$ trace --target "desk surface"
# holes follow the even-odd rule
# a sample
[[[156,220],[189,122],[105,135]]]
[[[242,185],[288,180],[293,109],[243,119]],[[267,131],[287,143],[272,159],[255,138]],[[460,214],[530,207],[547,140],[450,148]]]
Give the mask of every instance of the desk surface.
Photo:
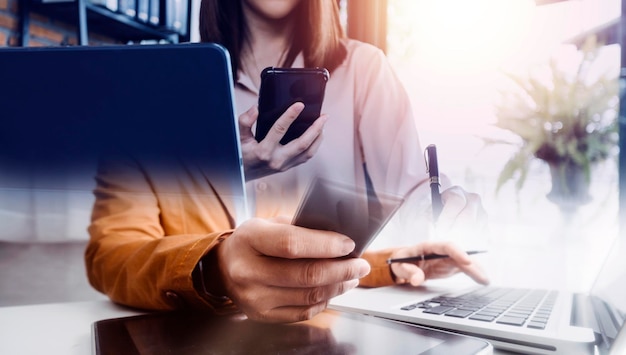
[[[0,354],[61,354],[65,355],[80,354],[91,354],[92,348],[92,324],[99,320],[136,315],[141,314],[142,312],[119,306],[108,301],[90,301],[86,302],[60,303],[10,307],[0,307]],[[495,354],[503,354],[496,350]]]
[[[119,306],[107,300],[98,301],[63,303],[8,307],[0,307],[0,354],[78,354],[82,355],[91,354],[91,326],[93,322],[103,319],[121,317],[141,314],[141,312]]]
[[[47,304],[9,307],[0,307],[0,354],[65,354],[91,354],[91,325],[99,320],[142,314],[142,312],[117,305],[107,300],[97,301]],[[553,253],[557,248],[547,248],[543,245],[525,245],[514,247],[496,243],[489,248],[489,253],[477,256],[485,265],[494,283],[498,284],[515,281],[515,286],[553,286],[569,289],[582,286],[580,276],[589,266],[580,255],[593,251],[594,244],[586,240],[574,240],[564,244],[560,253]],[[459,275],[443,282],[459,281],[453,279],[464,276]],[[494,354],[509,354],[496,349]],[[555,244],[560,244],[561,240],[554,240]]]

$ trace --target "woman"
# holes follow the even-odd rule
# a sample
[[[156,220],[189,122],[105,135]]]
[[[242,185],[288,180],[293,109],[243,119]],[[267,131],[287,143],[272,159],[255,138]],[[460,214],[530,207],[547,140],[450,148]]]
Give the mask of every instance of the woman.
[[[385,236],[396,239],[385,244],[407,244],[406,240],[424,240],[430,223],[416,218],[429,203],[426,167],[408,96],[381,51],[370,45],[345,38],[340,22],[337,1],[330,0],[314,1],[289,0],[283,1],[243,0],[203,0],[200,12],[200,33],[202,41],[222,43],[231,53],[237,108],[240,115],[240,129],[249,196],[256,198],[256,216],[269,217],[281,214],[292,216],[312,176],[316,176],[366,189],[368,177],[375,192],[401,196],[413,192],[395,219],[397,235]],[[274,135],[259,143],[253,138],[261,70],[268,66],[289,67],[325,67],[331,72],[321,116],[300,140],[285,146],[278,144],[283,130],[277,129]],[[484,214],[479,197],[457,186],[442,192],[446,205],[438,224],[438,229],[462,228],[476,221],[483,222]],[[295,112],[277,123],[282,127],[288,126]]]
[[[202,40],[221,43],[230,50],[234,71],[244,163],[250,192],[256,203],[256,217],[237,227],[224,218],[220,198],[198,192],[209,190],[202,179],[195,179],[187,169],[171,169],[176,184],[187,193],[171,194],[173,185],[167,185],[167,193],[149,166],[133,159],[117,159],[100,167],[86,261],[91,284],[117,302],[142,308],[161,309],[188,307],[225,312],[235,308],[255,320],[278,322],[296,321],[309,318],[325,309],[330,299],[358,285],[375,286],[397,283],[419,284],[429,278],[446,276],[460,270],[482,283],[488,282],[477,265],[454,244],[442,242],[425,242],[413,246],[366,253],[362,258],[340,258],[354,250],[354,242],[345,236],[332,232],[311,230],[290,225],[290,219],[311,176],[320,176],[364,188],[368,174],[375,191],[403,195],[425,180],[425,169],[407,97],[381,52],[370,46],[343,38],[335,0],[308,1],[304,0],[203,0],[200,18]],[[286,128],[297,116],[303,104],[295,104],[282,115],[263,141],[257,143],[253,136],[260,71],[266,66],[323,66],[330,70],[332,79],[328,83],[322,117],[299,138],[284,146],[278,144]],[[478,198],[459,189],[449,189],[443,192],[444,208],[440,220],[473,219],[482,209]],[[419,264],[394,264],[391,269],[384,261],[389,257],[403,257],[424,253],[448,254],[450,258]]]

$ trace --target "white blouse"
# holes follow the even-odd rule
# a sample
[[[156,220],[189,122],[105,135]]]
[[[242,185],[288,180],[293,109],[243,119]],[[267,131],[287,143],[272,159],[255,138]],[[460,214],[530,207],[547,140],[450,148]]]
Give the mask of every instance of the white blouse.
[[[328,115],[321,145],[315,156],[305,163],[285,171],[246,183],[254,215],[261,217],[281,215],[293,216],[300,200],[313,177],[320,177],[365,189],[364,163],[376,192],[403,196],[417,185],[421,185],[396,215],[394,224],[401,228],[392,232],[395,236],[388,245],[411,244],[424,239],[426,229],[412,224],[423,216],[430,205],[428,184],[421,184],[428,179],[423,154],[408,96],[403,86],[396,76],[382,51],[371,45],[346,38],[347,56],[343,63],[331,73],[326,89],[322,112]],[[235,89],[237,115],[242,114],[258,102],[258,90],[246,74],[240,70]],[[303,67],[303,58],[300,54],[294,62],[293,67]]]

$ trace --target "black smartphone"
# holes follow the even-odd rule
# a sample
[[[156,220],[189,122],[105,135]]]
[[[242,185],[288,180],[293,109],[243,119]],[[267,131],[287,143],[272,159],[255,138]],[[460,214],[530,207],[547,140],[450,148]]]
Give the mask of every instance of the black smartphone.
[[[398,196],[361,189],[338,182],[320,178],[315,178],[302,199],[292,223],[298,226],[313,229],[333,231],[343,234],[353,239],[356,245],[354,250],[347,257],[360,257],[366,249],[403,203],[404,199]],[[371,209],[375,203],[378,207],[375,211]]]
[[[295,102],[301,102],[305,105],[304,109],[291,125],[279,143],[283,145],[301,136],[313,123],[320,116],[326,85],[330,75],[326,68],[282,68],[268,67],[261,72],[261,82],[258,105],[259,112],[255,135],[257,142],[263,140],[277,119]]]

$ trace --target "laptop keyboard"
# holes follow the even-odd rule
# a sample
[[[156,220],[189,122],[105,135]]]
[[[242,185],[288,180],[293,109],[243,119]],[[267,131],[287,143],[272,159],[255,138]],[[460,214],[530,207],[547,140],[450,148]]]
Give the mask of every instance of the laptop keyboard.
[[[403,310],[423,309],[424,313],[461,318],[485,322],[493,322],[506,325],[539,329],[545,329],[557,296],[557,291],[538,290],[509,288],[499,288],[487,287],[455,297],[439,296],[428,300],[412,304],[401,308]]]

